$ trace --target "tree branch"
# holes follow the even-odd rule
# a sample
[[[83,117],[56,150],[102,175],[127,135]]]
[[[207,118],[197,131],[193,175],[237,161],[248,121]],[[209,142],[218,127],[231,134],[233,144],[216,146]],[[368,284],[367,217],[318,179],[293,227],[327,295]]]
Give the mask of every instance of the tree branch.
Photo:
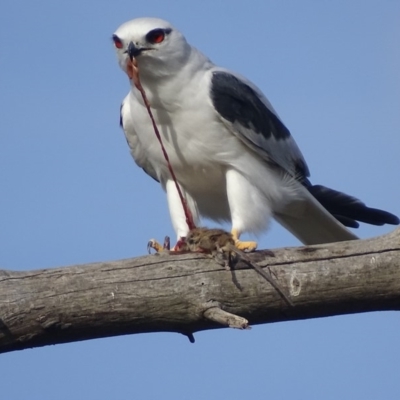
[[[194,342],[193,332],[227,326],[246,328],[248,324],[257,324],[379,310],[398,310],[400,306],[400,228],[390,234],[369,240],[345,242],[325,245],[274,250],[273,258],[268,252],[259,251],[249,255],[252,261],[269,270],[273,276],[291,297],[295,307],[289,307],[271,285],[252,269],[243,263],[237,264],[235,271],[228,272],[213,260],[200,254],[174,255],[162,254],[117,261],[25,272],[0,271],[0,353],[45,345],[134,333],[169,331],[182,333]]]

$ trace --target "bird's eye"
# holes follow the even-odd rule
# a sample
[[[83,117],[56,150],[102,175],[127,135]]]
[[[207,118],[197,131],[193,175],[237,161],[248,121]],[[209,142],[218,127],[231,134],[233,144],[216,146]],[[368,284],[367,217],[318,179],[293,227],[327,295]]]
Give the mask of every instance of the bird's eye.
[[[121,40],[118,36],[114,35],[113,35],[112,39],[116,48],[120,49],[123,48],[123,44]]]
[[[167,30],[161,29],[155,29],[147,33],[146,38],[146,39],[149,43],[156,44],[163,42],[165,38],[166,33],[170,33],[165,31]]]

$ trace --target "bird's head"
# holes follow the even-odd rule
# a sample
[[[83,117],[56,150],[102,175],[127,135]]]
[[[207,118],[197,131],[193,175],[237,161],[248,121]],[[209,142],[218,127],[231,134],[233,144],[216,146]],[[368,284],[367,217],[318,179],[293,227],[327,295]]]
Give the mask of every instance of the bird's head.
[[[184,65],[191,51],[191,47],[186,41],[183,35],[168,22],[161,19],[153,18],[138,18],[125,23],[118,28],[113,35],[112,38],[117,55],[119,64],[122,69],[127,73],[127,64],[129,60],[135,59],[139,68],[141,75],[155,78],[173,74],[180,66]]]

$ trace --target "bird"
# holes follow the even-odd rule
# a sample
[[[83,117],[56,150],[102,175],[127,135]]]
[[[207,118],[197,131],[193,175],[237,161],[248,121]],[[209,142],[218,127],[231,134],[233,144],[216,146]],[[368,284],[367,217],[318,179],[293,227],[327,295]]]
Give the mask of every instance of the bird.
[[[259,234],[267,230],[273,218],[306,245],[355,240],[359,238],[347,228],[357,228],[360,222],[376,225],[399,224],[400,218],[386,211],[368,207],[359,199],[322,185],[312,185],[309,168],[295,140],[269,101],[257,86],[241,75],[216,65],[205,55],[188,43],[183,34],[170,23],[162,19],[145,17],[131,20],[121,25],[111,37],[120,67],[129,76],[130,88],[120,107],[120,122],[134,160],[150,177],[159,182],[166,195],[170,216],[178,241],[187,236],[190,230],[178,192],[155,134],[143,98],[134,83],[128,67],[133,60],[139,71],[141,84],[145,92],[180,189],[196,224],[204,217],[218,222],[230,222],[232,238],[237,249],[244,251],[256,250],[257,241],[240,241],[242,233]]]

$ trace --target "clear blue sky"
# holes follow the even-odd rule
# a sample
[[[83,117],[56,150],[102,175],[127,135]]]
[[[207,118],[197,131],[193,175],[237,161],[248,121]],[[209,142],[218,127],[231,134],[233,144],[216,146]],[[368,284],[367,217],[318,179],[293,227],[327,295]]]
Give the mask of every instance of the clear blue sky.
[[[189,41],[219,64],[244,74],[263,90],[293,134],[309,164],[313,181],[353,194],[371,205],[400,214],[399,170],[400,166],[400,1],[367,1],[230,1],[206,0],[195,2],[181,0],[125,1],[13,1],[3,1],[0,17],[0,268],[16,270],[37,269],[144,255],[148,238],[173,235],[163,193],[158,185],[133,164],[118,123],[120,102],[129,89],[127,79],[118,66],[109,37],[120,24],[135,17],[152,16],[168,19],[185,34]],[[46,399],[246,399],[400,399],[399,344],[400,321],[397,313],[384,312],[256,326],[250,331],[222,330],[198,333],[194,345],[181,335],[166,333],[127,336],[47,347],[0,355],[1,398],[5,400]],[[261,249],[297,245],[295,239],[275,225],[260,240]],[[387,233],[391,228],[361,227],[361,238]]]

